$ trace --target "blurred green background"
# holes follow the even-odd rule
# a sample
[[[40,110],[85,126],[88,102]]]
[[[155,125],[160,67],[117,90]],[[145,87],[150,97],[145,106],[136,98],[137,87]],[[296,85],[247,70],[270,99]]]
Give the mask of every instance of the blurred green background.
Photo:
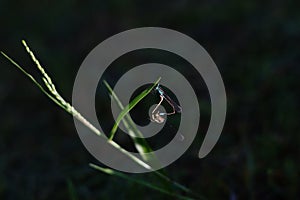
[[[98,43],[115,34],[128,29],[147,26],[156,26],[174,29],[188,35],[200,43],[209,53],[219,68],[225,84],[228,101],[228,109],[226,123],[220,139],[211,153],[204,159],[198,159],[197,154],[209,122],[210,112],[208,96],[205,87],[199,89],[203,99],[198,99],[201,103],[201,126],[196,140],[185,154],[177,161],[166,168],[171,178],[210,199],[299,199],[299,144],[300,140],[299,113],[299,104],[300,20],[300,1],[243,1],[233,0],[193,1],[185,0],[168,2],[162,1],[153,1],[149,2],[121,0],[103,1],[80,1],[62,0],[58,2],[50,1],[32,1],[0,0],[0,49],[14,58],[36,77],[40,76],[21,45],[21,40],[25,38],[55,82],[61,93],[67,100],[71,101],[72,87],[78,68],[85,57]],[[72,199],[110,199],[168,199],[168,197],[133,183],[103,174],[90,168],[88,162],[98,163],[86,150],[78,137],[71,117],[48,99],[22,74],[1,56],[0,64],[0,199]],[[134,175],[145,180],[154,181],[150,174]]]

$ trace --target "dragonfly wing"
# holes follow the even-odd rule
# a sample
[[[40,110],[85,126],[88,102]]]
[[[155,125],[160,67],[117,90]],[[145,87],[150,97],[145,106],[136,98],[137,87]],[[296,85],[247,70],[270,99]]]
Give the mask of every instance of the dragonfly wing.
[[[167,102],[173,107],[174,107],[175,111],[179,113],[183,112],[182,111],[182,108],[175,102],[167,95],[164,93],[164,95],[163,95]]]

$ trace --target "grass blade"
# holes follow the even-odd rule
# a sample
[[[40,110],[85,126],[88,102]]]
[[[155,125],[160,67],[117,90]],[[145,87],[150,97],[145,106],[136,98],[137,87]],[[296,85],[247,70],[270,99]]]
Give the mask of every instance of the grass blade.
[[[49,93],[45,90],[43,86],[31,75],[22,67],[16,62],[11,58],[3,52],[1,50],[1,54],[16,67],[26,76],[39,88],[42,92],[58,105],[62,108],[65,109],[65,107],[56,99]]]
[[[71,200],[78,200],[78,196],[73,183],[70,179],[67,179],[67,186],[70,199]]]
[[[82,123],[96,134],[107,139],[105,135],[96,128],[79,113],[76,109],[63,99],[57,91],[51,79],[46,72],[27,45],[25,41],[22,42],[26,49],[27,53],[29,53],[32,59],[42,74],[42,79],[46,87],[46,88],[41,85],[37,80],[22,67],[7,55],[3,52],[0,53],[7,59],[16,67],[26,76],[46,95],[53,101],[71,115]],[[128,123],[133,131],[138,135],[143,136],[136,127],[133,122],[129,115],[127,115],[129,111],[153,89],[160,79],[158,79],[153,85],[153,86],[144,91],[132,101],[129,105],[124,108],[118,117],[115,124],[113,128],[116,129],[111,131],[112,138],[115,133],[120,122],[121,121]],[[106,141],[111,145],[117,149],[122,153],[127,156],[139,165],[145,168],[145,169],[152,170],[151,166],[142,160],[138,158],[134,155],[124,149],[118,144],[111,140]],[[154,173],[161,177],[165,181],[188,193],[192,193],[189,189],[171,180],[166,176],[158,171],[154,171]],[[140,180],[135,182],[160,191],[169,195],[179,197],[175,194],[166,189],[163,189],[146,182]],[[152,152],[150,146],[146,143],[140,142],[144,140],[141,136],[139,143],[137,140],[135,143],[140,145],[138,150],[141,152]],[[119,172],[114,172],[117,176],[125,178],[128,177],[126,174]],[[106,172],[112,172],[108,169],[105,169]],[[182,197],[182,199],[189,199],[191,198]],[[115,96],[117,100],[117,96],[115,95]],[[110,93],[114,94],[113,92]]]
[[[160,192],[167,195],[175,197],[178,199],[187,200],[193,200],[193,198],[187,197],[173,193],[162,188],[158,186],[148,182],[146,182],[140,179],[134,178],[124,173],[119,172],[108,168],[104,168],[96,165],[94,164],[89,164],[90,166],[91,167],[104,173],[122,178],[132,182],[134,182],[144,186]]]
[[[157,85],[161,78],[159,78],[152,86],[145,90],[132,100],[122,111],[117,118],[115,123],[110,133],[109,141],[110,140],[112,140],[114,136],[121,121],[130,110],[139,102],[152,91],[153,88]]]
[[[129,134],[129,135],[133,135],[137,137],[132,137],[133,140],[137,150],[141,153],[148,153],[153,151],[152,149],[143,137],[143,135],[136,126],[131,117],[129,116],[131,115],[125,115],[125,116],[122,120],[123,123]],[[124,110],[124,106],[110,86],[105,80],[104,83],[108,90],[111,95],[112,99],[113,100],[115,101],[120,109],[120,110]]]

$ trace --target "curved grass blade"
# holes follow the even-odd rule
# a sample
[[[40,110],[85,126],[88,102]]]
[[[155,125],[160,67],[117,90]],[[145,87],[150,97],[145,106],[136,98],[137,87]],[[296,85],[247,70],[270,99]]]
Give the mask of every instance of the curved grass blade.
[[[139,152],[140,152],[143,159],[147,161],[148,160],[147,157],[146,157],[142,155],[146,155],[143,153],[149,153],[154,151],[152,149],[147,142],[143,137],[143,135],[140,131],[136,126],[132,119],[129,115],[125,115],[125,116],[122,120],[123,123],[129,134],[129,135],[133,135],[137,137],[132,137],[135,146],[138,151]],[[103,82],[111,95],[112,100],[113,100],[117,103],[118,107],[122,110],[124,110],[124,107],[122,103],[118,97],[107,82],[107,81],[104,80]]]
[[[154,153],[150,154],[149,153],[153,152],[152,148],[148,145],[147,141],[143,138],[143,134],[140,131],[135,125],[135,124],[131,118],[130,115],[125,115],[125,116],[122,120],[122,121],[128,132],[131,131],[133,132],[130,132],[138,137],[132,137],[135,146],[138,151],[144,160],[147,161],[151,160],[153,162],[158,162],[160,161],[156,160],[155,155]],[[172,185],[177,188],[185,192],[195,196],[200,196],[192,191],[186,187],[172,180],[168,177],[166,175],[164,170],[159,170],[161,171],[154,171],[154,175],[155,174],[168,185],[164,184],[166,188]],[[109,91],[112,97],[112,99],[116,101],[118,105],[121,110],[125,110],[123,105],[108,83],[104,80],[103,82]],[[148,153],[149,154],[144,154],[144,153]]]
[[[40,83],[39,85],[39,82],[31,75],[22,67],[11,58],[3,52],[1,50],[1,54],[16,67],[26,76],[38,87],[41,91],[53,101],[59,106],[64,109],[66,108],[56,99],[49,93],[46,90]]]
[[[110,133],[109,141],[110,140],[112,140],[116,132],[121,121],[130,110],[139,102],[151,92],[156,85],[157,85],[161,78],[159,78],[153,85],[145,90],[132,100],[122,111],[117,118],[115,123]]]

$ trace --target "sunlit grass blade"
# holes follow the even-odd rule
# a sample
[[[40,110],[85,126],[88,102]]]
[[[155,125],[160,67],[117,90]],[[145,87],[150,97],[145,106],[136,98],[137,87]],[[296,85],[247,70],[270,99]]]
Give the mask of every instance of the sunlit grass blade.
[[[129,135],[133,135],[136,137],[132,137],[133,140],[136,148],[141,154],[143,157],[143,153],[148,153],[153,151],[147,142],[143,137],[143,135],[136,126],[131,117],[129,116],[131,115],[125,115],[125,116],[122,120],[123,123],[129,134]],[[106,87],[110,93],[112,98],[117,104],[120,109],[120,110],[124,110],[124,107],[122,103],[118,97],[107,82],[105,80],[104,83]]]
[[[121,121],[128,112],[139,102],[152,91],[155,86],[157,85],[160,80],[160,77],[153,85],[145,90],[132,100],[121,112],[117,118],[115,123],[110,133],[109,141],[110,140],[112,140],[116,132]]]
[[[148,145],[147,141],[143,138],[143,135],[135,125],[135,124],[131,118],[128,114],[122,119],[122,121],[128,132],[131,131],[131,135],[135,135],[139,138],[133,137],[132,137],[135,146],[142,157],[145,161],[151,160],[152,163],[155,162],[159,165],[159,160],[155,160],[156,158],[154,153],[150,154],[143,154],[149,152],[153,152],[152,148]],[[165,182],[163,182],[165,187],[170,188],[171,185],[187,193],[197,196],[197,195],[186,187],[174,181],[167,177],[163,169],[159,171],[155,171],[154,174],[158,176],[158,177]],[[113,100],[116,101],[117,104],[121,110],[125,109],[122,103],[112,89],[108,83],[104,80],[103,82],[109,91],[111,95]]]
[[[43,76],[42,79],[43,80],[46,87],[45,89],[31,74],[30,75],[27,71],[11,58],[3,52],[1,50],[1,54],[7,59],[16,67],[35,84],[45,95],[49,97],[52,101],[74,117],[80,121],[87,127],[97,134],[103,136],[103,134],[88,121],[72,106],[67,102],[63,99],[56,89],[54,84],[53,84],[51,79],[40,64],[38,60],[36,58],[33,53],[29,48],[24,40],[22,40],[23,45],[25,46],[26,50],[30,55],[37,67],[41,72]]]
[[[40,63],[36,58],[33,53],[27,45],[25,41],[23,40],[22,42],[26,49],[27,53],[29,53],[32,59],[42,74],[43,75],[42,79],[47,87],[45,88],[30,74],[22,67],[15,62],[15,61],[5,54],[6,53],[1,52],[2,55],[6,58],[32,81],[35,85],[52,100],[63,109],[70,114],[97,135],[104,138],[105,139],[107,139],[105,135],[102,133],[94,126],[79,113],[76,109],[63,99],[56,89],[51,79],[40,64]],[[125,155],[127,156],[134,161],[134,162],[148,170],[149,170],[153,169],[149,165],[129,152],[124,149],[119,145],[113,141],[108,139],[108,143]]]
[[[193,198],[188,197],[177,194],[164,189],[164,188],[158,186],[148,182],[146,182],[140,179],[134,178],[124,173],[119,172],[108,168],[104,168],[96,165],[94,164],[89,164],[91,167],[95,169],[110,175],[120,177],[129,181],[137,183],[144,186],[160,192],[167,195],[172,196],[177,198],[175,199],[189,200],[193,200]]]
[[[64,109],[66,108],[56,99],[49,93],[44,88],[37,80],[22,67],[16,62],[11,58],[3,52],[1,50],[1,54],[6,58],[26,76],[40,89],[43,93],[53,101],[59,106],[63,108]]]

